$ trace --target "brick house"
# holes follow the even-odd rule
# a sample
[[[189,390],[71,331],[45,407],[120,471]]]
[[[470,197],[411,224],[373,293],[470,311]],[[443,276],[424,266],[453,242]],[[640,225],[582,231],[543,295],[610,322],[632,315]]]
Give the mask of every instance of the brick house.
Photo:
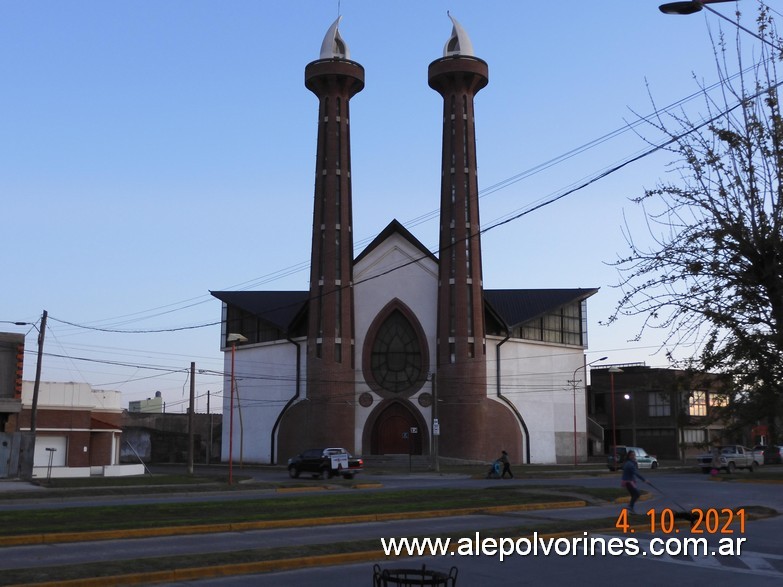
[[[104,475],[108,476],[143,473],[143,466],[119,466],[122,409],[120,391],[94,390],[89,384],[69,382],[41,382],[38,395],[35,449],[33,464],[33,477],[83,477],[93,475]],[[22,388],[22,410],[18,417],[19,431],[23,433],[30,431],[32,402],[34,383],[24,380]]]

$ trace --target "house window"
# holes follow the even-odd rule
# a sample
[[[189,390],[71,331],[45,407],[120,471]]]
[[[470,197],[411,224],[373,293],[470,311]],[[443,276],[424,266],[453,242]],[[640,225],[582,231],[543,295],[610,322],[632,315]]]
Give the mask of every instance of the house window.
[[[683,429],[683,441],[687,444],[695,445],[702,444],[706,442],[706,430],[702,429]]]
[[[580,346],[583,344],[586,325],[584,320],[585,310],[583,303],[578,302],[561,307],[557,310],[523,324],[519,330],[519,337],[523,339],[542,341],[552,343]]]
[[[385,390],[396,393],[403,392],[413,387],[419,380],[422,374],[423,360],[422,352],[418,336],[409,322],[400,311],[393,311],[379,329],[377,336],[373,344],[371,354],[371,369],[372,375],[378,385]]]
[[[667,417],[671,416],[671,404],[669,396],[662,392],[650,392],[648,395],[648,413],[650,417]]]
[[[229,333],[239,333],[246,337],[248,340],[245,344],[267,342],[284,339],[286,336],[283,331],[270,325],[253,314],[235,306],[228,305],[226,323],[226,335]],[[225,346],[230,346],[227,341],[224,341]]]
[[[688,403],[688,412],[690,416],[707,416],[707,395],[705,391],[693,391],[690,395]]]
[[[541,319],[537,319],[523,325],[520,329],[519,337],[523,339],[532,340],[542,340],[542,336]]]

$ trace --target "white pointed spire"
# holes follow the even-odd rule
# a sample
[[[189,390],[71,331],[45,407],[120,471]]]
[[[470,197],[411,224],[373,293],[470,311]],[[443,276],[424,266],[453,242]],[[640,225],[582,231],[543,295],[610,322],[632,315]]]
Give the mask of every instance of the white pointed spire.
[[[347,45],[340,36],[338,26],[343,16],[339,16],[328,30],[322,43],[320,54],[320,59],[331,59],[335,58],[346,59],[350,59],[350,52]]]
[[[444,57],[456,55],[471,56],[475,56],[472,44],[469,37],[458,21],[447,12],[447,13],[453,24],[453,28],[452,33],[444,48]]]

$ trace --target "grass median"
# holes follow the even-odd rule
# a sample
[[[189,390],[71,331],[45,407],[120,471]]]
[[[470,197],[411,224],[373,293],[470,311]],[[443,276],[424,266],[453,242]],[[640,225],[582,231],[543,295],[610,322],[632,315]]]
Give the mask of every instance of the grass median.
[[[568,488],[534,488],[500,487],[480,489],[397,490],[294,494],[285,497],[223,500],[218,497],[210,501],[59,508],[0,512],[0,536],[154,528],[280,520],[295,520],[334,516],[410,512],[542,503],[570,499],[584,499],[584,493],[591,493],[596,499],[610,500],[623,494],[620,489],[572,489],[582,497],[571,497]]]
[[[333,516],[337,513],[347,515],[394,513],[532,504],[587,498],[598,501],[611,500],[623,494],[620,489],[596,489],[580,487],[498,487],[481,489],[381,490],[293,495],[273,498],[217,500],[208,502],[82,507],[0,512],[0,535],[92,531],[125,528],[147,528],[261,520],[292,520]],[[97,562],[24,569],[5,569],[0,577],[0,585],[14,585],[41,582],[59,583],[101,578],[102,584],[126,584],[118,577],[128,574],[149,576],[149,582],[156,581],[153,574],[195,569],[202,577],[260,571],[264,563],[275,565],[264,569],[286,568],[288,564],[328,564],[319,561],[334,555],[360,555],[362,560],[384,559],[378,539],[212,553]],[[552,521],[523,522],[509,517],[509,527],[504,529],[482,530],[482,537],[519,536],[539,532],[581,531],[611,526],[609,519],[584,522]],[[455,532],[432,537],[460,538],[470,529],[467,520],[465,532]]]

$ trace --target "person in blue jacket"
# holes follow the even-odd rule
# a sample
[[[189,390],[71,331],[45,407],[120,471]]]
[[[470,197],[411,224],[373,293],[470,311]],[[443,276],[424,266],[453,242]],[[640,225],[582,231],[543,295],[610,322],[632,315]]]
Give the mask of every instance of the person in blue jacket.
[[[622,476],[621,485],[626,488],[630,495],[630,502],[628,508],[629,512],[635,514],[634,506],[640,495],[640,493],[636,486],[635,478],[639,478],[641,481],[648,482],[639,472],[635,451],[629,451],[626,456],[626,460],[622,469]]]

